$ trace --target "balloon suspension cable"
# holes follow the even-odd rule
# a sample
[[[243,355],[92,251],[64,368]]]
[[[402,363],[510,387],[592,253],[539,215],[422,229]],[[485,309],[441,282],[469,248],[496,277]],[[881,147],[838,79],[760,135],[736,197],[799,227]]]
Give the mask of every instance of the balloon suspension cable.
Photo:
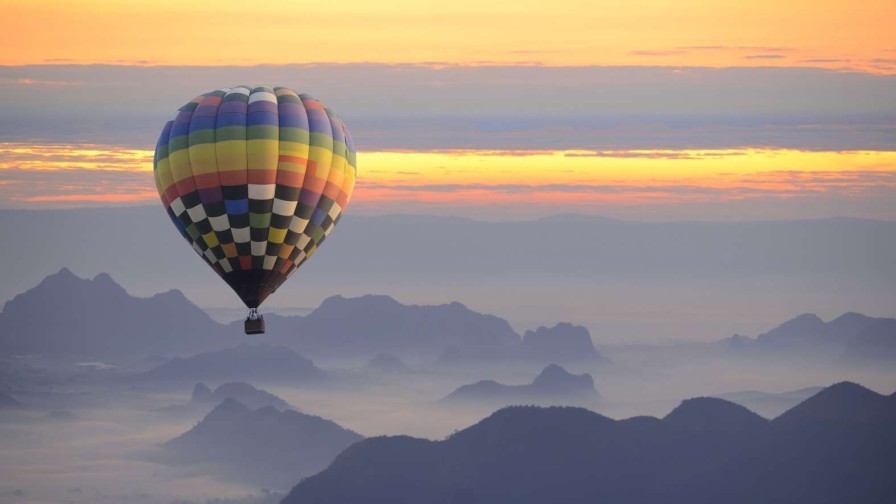
[[[248,318],[250,320],[256,320],[260,318],[260,316],[257,308],[250,308]]]

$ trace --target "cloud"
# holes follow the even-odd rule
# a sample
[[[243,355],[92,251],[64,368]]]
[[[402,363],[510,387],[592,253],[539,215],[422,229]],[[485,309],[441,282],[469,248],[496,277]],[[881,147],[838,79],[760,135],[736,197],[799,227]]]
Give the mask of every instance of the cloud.
[[[813,59],[803,59],[797,60],[797,62],[804,63],[847,63],[852,60],[846,59],[842,59],[820,58],[815,58]]]
[[[734,195],[741,197],[783,196],[790,197],[804,196],[816,191],[838,191],[848,195],[869,190],[878,190],[896,196],[896,172],[860,171],[841,172],[837,171],[817,172],[805,172],[789,170],[771,172],[738,174],[716,177],[702,184],[685,183],[681,180],[647,182],[640,184],[606,182],[602,183],[558,184],[504,184],[500,183],[432,184],[388,184],[359,180],[357,187],[363,191],[374,191],[382,193],[502,193],[510,195],[521,195],[561,193],[588,195],[617,195],[662,194],[669,196],[699,196],[717,199],[725,199]]]
[[[637,56],[671,56],[683,54],[688,52],[685,50],[678,49],[674,50],[633,50],[628,53]]]
[[[32,141],[96,143],[152,147],[162,126],[180,105],[200,92],[242,82],[264,81],[293,86],[317,96],[346,120],[360,149],[483,149],[506,150],[557,149],[611,150],[615,149],[720,148],[759,145],[805,149],[890,149],[896,120],[896,77],[807,68],[567,67],[466,66],[431,63],[440,67],[415,64],[270,65],[246,67],[83,66],[79,65],[0,67],[0,107],[5,113],[0,125],[0,141]]]
[[[105,171],[139,171],[150,172],[152,168],[152,151],[133,149],[123,147],[87,144],[47,144],[5,143],[0,145],[0,173],[9,170],[44,171],[90,170]]]
[[[37,79],[24,77],[22,78],[0,78],[0,86],[7,85],[36,86],[58,87],[63,86],[79,86],[84,84],[82,82],[57,80]]]
[[[710,158],[723,158],[733,156],[747,155],[747,151],[727,150],[716,150],[703,152],[692,150],[620,150],[608,151],[605,150],[601,151],[571,151],[562,153],[566,157],[604,157],[619,158],[642,159],[686,159],[690,160]]]
[[[697,45],[693,46],[681,46],[676,48],[676,49],[688,51],[745,51],[776,52],[789,52],[794,51],[794,48],[788,47],[764,46],[738,46],[716,45]]]
[[[360,171],[352,206],[362,211],[449,211],[463,214],[476,206],[507,216],[530,214],[537,207],[541,212],[610,210],[650,204],[660,216],[665,206],[722,205],[737,201],[777,202],[797,199],[828,215],[858,215],[888,219],[896,200],[896,169],[891,152],[826,152],[774,151],[759,149],[689,150],[495,151],[466,150],[366,152],[359,157]],[[151,171],[152,150],[92,145],[48,144],[0,144],[0,208],[38,208],[156,203],[157,195]]]
[[[0,169],[0,204],[4,207],[37,207],[44,208],[60,206],[79,206],[83,204],[145,204],[158,198],[151,173],[114,170],[86,170],[80,169],[56,170]]]
[[[759,59],[765,59],[769,60],[776,59],[783,59],[784,56],[777,54],[754,54],[750,55],[743,56],[744,59],[752,59],[750,60]]]

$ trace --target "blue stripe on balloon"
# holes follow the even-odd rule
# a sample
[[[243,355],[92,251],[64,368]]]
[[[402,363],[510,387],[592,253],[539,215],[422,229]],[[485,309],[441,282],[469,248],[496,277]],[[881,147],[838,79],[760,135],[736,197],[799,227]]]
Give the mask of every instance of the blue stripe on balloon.
[[[341,126],[341,121],[334,116],[330,118],[331,120],[332,135],[335,142],[339,142],[344,143],[345,139],[343,130]]]
[[[254,126],[263,125],[278,126],[279,122],[277,113],[262,111],[264,112],[250,112],[248,115],[247,126]]]
[[[170,138],[174,138],[180,136],[187,135],[190,130],[191,114],[180,112],[172,127]]]
[[[240,214],[244,214],[249,212],[249,203],[248,199],[241,199],[237,200],[225,200],[225,209],[228,214],[235,215]]]
[[[239,101],[223,101],[218,110],[218,114],[237,113],[243,114],[247,113],[248,109],[247,103]]]
[[[190,131],[197,131],[207,129],[215,129],[217,116],[198,116],[194,115],[191,122]]]
[[[225,113],[217,116],[216,126],[220,128],[232,126],[246,126],[247,117],[246,114],[236,113]]]
[[[312,133],[323,133],[328,135],[332,135],[332,129],[329,121],[325,116],[323,119],[319,118],[315,118],[309,117],[309,131]]]
[[[291,127],[301,129],[308,130],[308,122],[306,117],[296,114],[281,114],[279,117],[279,123],[280,127]]]
[[[156,154],[158,154],[158,150],[162,147],[166,147],[169,142],[169,136],[173,125],[173,121],[168,121],[164,126],[159,138],[157,142],[156,150]]]

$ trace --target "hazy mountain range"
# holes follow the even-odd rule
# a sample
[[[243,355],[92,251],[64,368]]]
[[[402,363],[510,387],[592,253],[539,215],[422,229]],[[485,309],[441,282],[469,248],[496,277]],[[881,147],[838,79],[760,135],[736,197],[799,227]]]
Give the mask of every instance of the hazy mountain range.
[[[553,364],[544,368],[532,383],[523,385],[506,385],[490,380],[484,380],[471,384],[462,386],[441,400],[445,404],[481,404],[497,407],[516,404],[560,405],[592,405],[600,400],[600,395],[594,387],[594,380],[590,374],[573,375],[558,365]]]
[[[229,396],[189,431],[163,444],[150,458],[168,464],[199,467],[198,469],[231,478],[273,488],[287,488],[303,477],[316,473],[328,465],[338,453],[363,437],[328,420],[290,410],[280,411],[271,406],[253,410]]]
[[[326,373],[314,365],[312,361],[287,348],[263,344],[251,345],[243,343],[235,347],[197,354],[187,358],[176,357],[165,363],[138,375],[133,379],[141,381],[221,381],[244,380],[292,381],[319,380],[325,378]]]
[[[457,299],[479,311],[502,315],[520,331],[566,319],[590,328],[601,342],[605,334],[617,341],[665,337],[713,339],[724,333],[755,333],[795,313],[814,311],[828,316],[847,307],[865,313],[889,315],[893,305],[892,285],[896,284],[896,222],[844,219],[750,222],[640,222],[571,215],[515,222],[488,222],[457,218],[402,215],[364,216],[349,213],[329,239],[326,246],[268,301],[264,307],[313,307],[334,293],[352,297],[370,293],[386,294],[408,303],[435,304]],[[176,287],[205,307],[241,307],[233,294],[178,236],[160,205],[145,207],[32,211],[0,209],[0,235],[17,238],[1,242],[0,299],[10,299],[65,265],[83,276],[107,272],[132,293],[143,297]],[[675,306],[702,305],[685,319],[666,316]],[[536,232],[553,237],[547,245],[533,246]],[[77,244],[78,253],[60,244]],[[133,230],[111,236],[109,230]],[[777,302],[770,306],[768,298],[775,293]],[[637,315],[626,315],[637,305]]]
[[[188,355],[249,341],[289,347],[307,355],[372,356],[380,354],[441,356],[444,364],[489,360],[528,360],[543,364],[584,361],[600,363],[607,360],[594,346],[590,333],[584,327],[563,323],[526,332],[521,338],[504,318],[476,312],[457,302],[439,305],[404,305],[385,295],[367,295],[354,298],[332,296],[306,316],[280,316],[268,313],[268,334],[249,338],[242,333],[241,322],[226,325],[216,322],[175,289],[147,298],[131,296],[106,273],[84,280],[64,268],[8,302],[0,313],[0,350],[8,354],[38,354],[101,358],[141,358],[152,355]],[[722,341],[722,346],[731,356],[793,357],[797,356],[839,358],[848,364],[889,363],[896,360],[896,319],[870,317],[851,311],[827,323],[814,314],[803,314],[753,338],[737,335]],[[177,379],[202,380],[204,375],[193,369],[194,376]],[[219,379],[243,379],[235,375]]]
[[[264,390],[258,389],[247,383],[241,382],[228,382],[219,386],[212,391],[209,387],[202,383],[197,383],[192,391],[190,403],[198,405],[218,405],[228,398],[232,398],[251,409],[258,409],[270,406],[283,412],[288,409],[297,410],[295,408],[279,397]]]
[[[737,335],[724,341],[730,352],[736,355],[755,355],[767,357],[783,357],[791,359],[795,357],[830,357],[841,358],[849,363],[896,362],[896,318],[876,318],[853,312],[848,312],[828,322],[824,322],[821,318],[814,314],[809,313],[798,316],[755,338]]]
[[[458,302],[435,306],[404,305],[387,296],[367,295],[350,299],[338,295],[326,299],[319,307],[306,316],[287,317],[272,315],[266,317],[269,340],[290,345],[311,352],[364,355],[384,352],[403,353],[434,353],[451,346],[472,350],[507,347],[519,344],[520,338],[505,319],[475,312]],[[240,321],[232,326],[237,331],[241,325]]]
[[[208,315],[198,309],[176,289],[147,298],[132,297],[107,274],[100,274],[90,280],[77,277],[64,267],[59,272],[47,277],[36,286],[8,301],[0,314],[0,347],[5,353],[89,356],[104,358],[123,355],[144,357],[149,355],[192,352],[218,347],[224,342],[237,342],[237,333],[226,334]]]
[[[509,407],[439,442],[400,436],[371,438],[349,447],[324,471],[299,483],[284,500],[283,504],[332,503],[409,504],[423,502],[434,504],[462,503],[569,504],[604,502],[623,504],[663,502],[674,503],[753,503],[834,502],[891,503],[896,497],[896,481],[890,472],[896,461],[896,394],[886,397],[852,383],[838,383],[818,393],[771,421],[729,401],[713,398],[689,399],[663,418],[639,417],[616,421],[584,409],[565,407]]]
[[[521,357],[542,362],[546,360],[554,362],[601,361],[606,359],[595,349],[590,332],[584,327],[566,323],[559,323],[550,328],[542,326],[524,333],[520,350]]]
[[[23,405],[10,395],[4,393],[0,393],[0,409],[10,409],[19,408]]]
[[[403,373],[410,370],[406,364],[398,357],[389,353],[380,353],[370,359],[366,367],[369,370],[382,373]]]
[[[102,273],[91,280],[79,278],[64,268],[7,303],[0,315],[0,348],[8,353],[105,357],[145,357],[151,355],[184,355],[249,341],[289,347],[305,354],[374,355],[381,353],[437,355],[448,348],[456,348],[471,356],[510,359],[522,358],[542,362],[589,359],[601,360],[586,329],[568,324],[527,332],[522,340],[505,319],[476,312],[457,302],[439,305],[404,305],[387,296],[367,295],[354,298],[331,296],[307,316],[266,315],[268,333],[262,336],[248,337],[243,334],[241,321],[226,326],[214,321],[176,290],[146,298],[132,297],[108,275]],[[207,376],[190,362],[181,366],[180,379],[200,380]],[[167,376],[172,377],[177,363],[162,368]]]

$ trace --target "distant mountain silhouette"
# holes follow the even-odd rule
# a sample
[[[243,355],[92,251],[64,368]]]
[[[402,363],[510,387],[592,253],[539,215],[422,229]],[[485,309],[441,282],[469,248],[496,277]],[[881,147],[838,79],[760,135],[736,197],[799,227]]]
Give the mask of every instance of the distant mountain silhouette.
[[[0,392],[0,409],[14,409],[21,408],[22,404],[11,396],[7,394]]]
[[[759,415],[740,405],[722,399],[709,397],[702,397],[685,400],[662,420],[672,427],[705,434],[720,430],[727,434],[738,431],[753,432],[767,427],[768,421]]]
[[[247,383],[241,382],[229,382],[219,386],[213,391],[202,383],[198,383],[194,386],[190,403],[200,405],[216,405],[228,398],[232,398],[252,409],[257,409],[269,406],[281,411],[294,408],[281,398],[264,390],[258,389]]]
[[[266,316],[270,336],[267,340],[295,348],[302,352],[346,355],[351,354],[389,354],[400,358],[406,355],[439,355],[452,348],[461,356],[459,360],[524,359],[542,362],[585,360],[602,360],[601,356],[594,347],[587,329],[562,322],[550,329],[542,327],[526,333],[526,339],[521,339],[506,320],[495,316],[476,312],[457,302],[440,305],[405,305],[388,296],[366,295],[355,298],[333,296],[324,300],[319,307],[306,316]]]
[[[505,319],[476,312],[457,302],[434,306],[404,305],[387,296],[369,295],[354,298],[330,297],[308,315],[287,317],[267,314],[267,335],[250,339],[243,334],[241,321],[226,325],[218,324],[175,289],[145,299],[131,296],[105,272],[91,280],[81,279],[65,268],[57,273],[47,277],[35,287],[7,302],[0,316],[0,351],[16,354],[40,354],[97,358],[141,358],[151,355],[182,356],[250,341],[279,345],[313,355],[360,356],[381,354],[435,356],[450,347],[479,358],[515,358],[523,355],[541,362],[563,361],[576,355],[594,358],[595,351],[585,328],[563,324],[533,332],[525,344]]]
[[[809,313],[798,316],[763,334],[754,339],[739,335],[723,340],[729,351],[744,355],[755,354],[766,356],[816,356],[839,357],[852,345],[856,357],[863,358],[862,354],[869,351],[861,348],[896,348],[896,333],[892,329],[896,319],[875,318],[852,312],[848,312],[827,323],[814,314]],[[876,334],[867,336],[864,340],[859,337],[876,326],[880,328]]]
[[[507,321],[495,316],[474,312],[458,302],[430,306],[401,304],[389,296],[377,295],[366,295],[355,298],[333,296],[325,299],[319,307],[306,316],[281,317],[277,316],[267,317],[269,340],[305,351],[335,354],[365,354],[386,353],[405,354],[439,352],[450,345],[467,348],[492,348],[519,344],[519,338]]]
[[[198,404],[206,403],[214,401],[213,397],[214,395],[212,390],[207,386],[203,383],[196,383],[191,394],[190,402]]]
[[[880,364],[891,365],[896,364],[896,319],[887,318],[878,319],[849,341],[842,356],[844,361],[861,365],[870,364]]]
[[[797,426],[816,423],[831,423],[856,424],[886,422],[896,422],[896,395],[884,396],[854,383],[848,382],[842,382],[826,388],[774,419],[773,422],[780,425]]]
[[[328,469],[297,484],[282,504],[330,503],[405,504],[423,502],[435,504],[589,504],[599,502],[622,504],[670,503],[674,504],[834,502],[891,503],[896,497],[896,482],[891,473],[896,461],[896,432],[890,410],[883,406],[855,417],[848,413],[832,423],[830,415],[837,410],[893,401],[854,384],[838,384],[826,389],[775,420],[768,421],[742,407],[720,399],[700,398],[686,401],[664,418],[640,417],[616,421],[583,409],[566,407],[509,407],[439,442],[402,437],[378,437],[359,442],[340,454]]]
[[[254,410],[231,398],[227,398],[189,431],[163,444],[158,452],[150,457],[157,461],[175,465],[189,465],[200,464],[215,475],[277,489],[287,488],[303,477],[317,472],[328,465],[338,453],[363,437],[328,420],[290,410],[281,412],[270,406]]]
[[[327,376],[308,359],[287,348],[261,344],[257,345],[249,345],[244,343],[235,347],[202,353],[186,358],[177,357],[144,373],[137,375],[135,379],[145,381],[223,381],[238,380],[243,381],[262,380],[288,381],[321,379]]]
[[[585,327],[573,325],[568,323],[559,323],[550,328],[539,327],[535,330],[526,331],[522,339],[522,343],[520,347],[521,355],[525,358],[542,362],[568,362],[588,360],[597,361],[605,359],[595,348],[589,332]]]
[[[400,373],[409,371],[409,369],[402,360],[393,354],[385,353],[380,353],[371,359],[366,367],[371,370],[383,373]]]
[[[874,306],[896,281],[891,252],[896,248],[896,221],[833,219],[698,222],[692,221],[656,222],[608,219],[591,215],[563,215],[542,219],[490,221],[423,215],[360,215],[354,211],[340,221],[340,232],[314,260],[314,266],[301,269],[301,281],[288,282],[270,302],[275,303],[311,292],[357,292],[357,286],[390,283],[390,292],[400,299],[445,296],[464,301],[478,286],[513,290],[524,279],[556,286],[591,284],[596,295],[612,295],[617,285],[648,283],[670,293],[698,279],[712,279],[720,289],[737,289],[744,279],[766,278],[770,290],[805,293],[808,283],[829,292],[830,305]],[[42,210],[0,210],[0,236],[17,238],[0,241],[0,299],[8,299],[40,280],[36,274],[44,265],[88,272],[106,271],[122,282],[156,291],[189,283],[194,292],[220,292],[209,303],[236,305],[218,277],[195,265],[192,251],[177,240],[165,239],[171,225],[154,204],[145,206]],[[519,289],[512,307],[504,300],[476,302],[487,312],[497,313],[495,306],[506,305],[500,313],[518,320],[526,317],[527,305],[544,302],[545,290]],[[768,289],[741,291],[744,309],[751,311],[767,305]],[[563,246],[544,247],[532,246],[532,230],[548,230],[554,236],[564,236]],[[668,306],[668,298],[647,295],[640,303],[648,313]],[[111,230],[141,230],[141,236],[109,240]],[[79,254],[58,244],[78,244]],[[358,261],[358,250],[365,250],[365,261]],[[694,316],[709,322],[714,315]],[[466,243],[476,246],[458,246],[458,236]]]
[[[539,404],[543,405],[592,404],[600,400],[600,396],[594,387],[593,379],[590,374],[573,375],[560,366],[553,364],[544,368],[531,384],[523,385],[504,385],[491,380],[485,380],[462,386],[441,400],[446,404],[477,403],[498,406],[516,404]]]
[[[80,278],[64,267],[57,273],[47,277],[35,287],[7,302],[0,314],[0,351],[5,353],[94,356],[142,356],[159,353],[167,355],[189,353],[235,343],[240,335],[215,322],[183,296],[180,291],[173,290],[147,298],[132,297],[107,274],[100,274],[90,280]]]
[[[767,418],[774,418],[822,390],[824,387],[809,387],[801,389],[779,393],[773,393],[758,391],[741,391],[721,394],[716,397],[739,404]]]

